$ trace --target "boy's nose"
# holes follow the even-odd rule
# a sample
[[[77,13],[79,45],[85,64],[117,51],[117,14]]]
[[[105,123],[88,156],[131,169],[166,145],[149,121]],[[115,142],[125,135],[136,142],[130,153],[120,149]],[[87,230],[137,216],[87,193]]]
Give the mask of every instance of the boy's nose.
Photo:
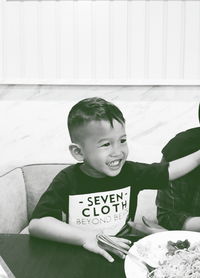
[[[117,147],[113,147],[111,152],[111,156],[117,157],[121,155],[122,152],[119,146],[115,146]]]

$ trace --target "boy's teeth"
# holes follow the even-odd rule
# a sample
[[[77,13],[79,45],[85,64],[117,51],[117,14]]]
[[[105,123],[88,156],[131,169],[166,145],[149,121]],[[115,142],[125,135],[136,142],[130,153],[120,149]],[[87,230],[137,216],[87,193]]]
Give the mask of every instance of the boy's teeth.
[[[119,165],[120,160],[119,162],[119,160],[114,160],[116,161],[110,162],[110,166],[115,166]]]

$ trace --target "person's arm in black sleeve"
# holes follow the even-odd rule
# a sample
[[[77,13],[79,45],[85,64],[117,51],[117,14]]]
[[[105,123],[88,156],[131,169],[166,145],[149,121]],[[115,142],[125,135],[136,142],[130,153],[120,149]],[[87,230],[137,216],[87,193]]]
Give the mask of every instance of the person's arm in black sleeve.
[[[157,217],[159,225],[160,225],[170,230],[177,230],[182,229],[185,222],[188,217],[190,217],[190,214],[187,209],[188,200],[187,197],[187,190],[188,188],[186,183],[185,182],[184,178],[180,178],[179,180],[173,181],[167,189],[158,191],[156,199],[157,211]]]
[[[140,187],[140,190],[145,189],[161,189],[167,186],[168,182],[171,181],[175,180],[187,174],[196,168],[200,165],[200,150],[188,155],[169,162],[154,163],[150,164],[139,163],[135,163],[135,166],[137,170],[137,174],[136,181]]]
[[[176,229],[193,230],[200,231],[200,217],[191,217],[191,206],[194,204],[188,203],[188,197],[192,191],[192,183],[196,184],[197,180],[196,178],[194,181],[193,172],[188,175],[172,182],[171,188],[158,192],[156,201],[157,207],[157,215],[159,224],[168,229]],[[170,161],[175,160],[182,157],[195,152],[200,149],[200,128],[193,128],[178,134],[172,139],[168,143],[162,150],[163,156],[162,161]]]
[[[183,176],[190,172],[198,166],[199,166],[199,159],[198,155],[200,148],[200,129],[198,126],[197,128],[193,128],[185,131],[178,134],[168,142],[162,151],[164,157],[166,161],[170,162],[169,173],[169,178],[170,180],[174,180]]]

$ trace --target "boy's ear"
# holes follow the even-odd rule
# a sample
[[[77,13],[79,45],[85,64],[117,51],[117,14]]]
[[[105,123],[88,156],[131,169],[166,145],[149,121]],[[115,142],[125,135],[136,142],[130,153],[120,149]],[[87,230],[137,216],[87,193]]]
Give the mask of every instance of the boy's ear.
[[[84,158],[82,152],[81,147],[77,144],[72,143],[72,144],[69,145],[69,149],[71,153],[72,156],[78,161],[83,161]]]

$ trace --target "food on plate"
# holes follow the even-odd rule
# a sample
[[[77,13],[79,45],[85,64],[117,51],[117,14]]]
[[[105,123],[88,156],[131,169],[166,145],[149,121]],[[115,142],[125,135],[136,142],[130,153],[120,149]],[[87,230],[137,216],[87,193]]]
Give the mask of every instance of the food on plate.
[[[155,270],[148,274],[148,278],[199,278],[200,276],[200,243],[196,243],[192,245],[189,244],[191,243],[187,240],[183,241],[181,241],[173,242],[169,241],[167,244],[167,248],[166,259],[161,263],[159,265]]]
[[[187,239],[183,241],[179,240],[175,242],[171,241],[168,241],[167,246],[168,251],[167,255],[174,255],[174,254],[176,250],[184,249],[188,249],[190,247],[190,243]]]

